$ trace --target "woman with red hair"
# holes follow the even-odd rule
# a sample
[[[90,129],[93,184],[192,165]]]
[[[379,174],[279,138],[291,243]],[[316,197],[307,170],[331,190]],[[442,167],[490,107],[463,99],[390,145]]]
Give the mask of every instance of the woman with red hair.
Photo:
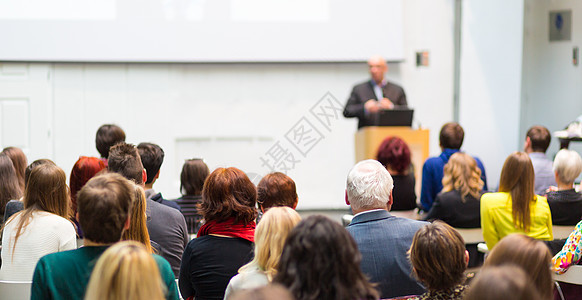
[[[74,165],[70,175],[70,184],[72,216],[75,221],[78,232],[79,237],[82,238],[83,236],[81,229],[76,219],[77,207],[77,194],[86,183],[99,172],[106,168],[105,163],[101,159],[94,157],[81,156]]]
[[[184,299],[223,299],[227,285],[232,277],[236,275],[239,268],[249,262],[252,258],[255,228],[257,190],[254,185],[244,172],[236,168],[218,168],[209,175],[203,186],[200,210],[205,222],[198,232],[198,237],[189,242],[183,254],[179,276],[179,285],[181,294]]]
[[[411,155],[410,150],[405,141],[398,137],[387,137],[380,146],[377,153],[377,160],[385,166],[394,180],[393,197],[393,204],[391,210],[396,211],[412,210],[417,207],[416,203],[415,182],[414,169],[411,163]]]

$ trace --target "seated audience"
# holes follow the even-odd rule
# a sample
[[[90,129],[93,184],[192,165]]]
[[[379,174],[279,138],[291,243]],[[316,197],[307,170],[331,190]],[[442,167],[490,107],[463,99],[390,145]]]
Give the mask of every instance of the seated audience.
[[[28,164],[27,162],[27,158],[23,151],[19,148],[15,147],[7,147],[3,149],[2,153],[8,156],[12,160],[18,179],[21,190],[24,191],[25,187],[25,170]]]
[[[258,222],[261,220],[262,214],[272,207],[281,206],[289,207],[295,209],[298,203],[298,195],[297,195],[295,182],[291,178],[285,174],[280,172],[273,172],[263,177],[257,186],[257,201],[259,209]]]
[[[448,161],[451,155],[460,151],[464,138],[464,130],[458,123],[452,122],[443,125],[439,135],[440,148],[443,150],[439,157],[432,157],[426,160],[423,166],[422,179],[421,198],[420,202],[423,210],[428,212],[431,208],[435,198],[442,189],[442,182],[444,166]],[[481,161],[476,157],[474,157],[478,166],[481,171],[481,178],[483,182],[483,190],[487,191],[487,181],[484,167]]]
[[[23,192],[21,189],[16,171],[12,162],[10,158],[4,154],[0,154],[0,227],[4,222],[6,220],[10,217],[4,218],[6,211],[6,207],[9,201],[18,201],[22,196]]]
[[[147,222],[147,226],[150,238],[155,244],[159,245],[160,254],[169,262],[176,277],[178,276],[182,254],[188,241],[188,234],[186,228],[186,223],[182,214],[176,209],[163,205],[152,200],[147,200],[146,208]],[[139,185],[143,188],[146,177],[146,172],[143,167],[138,151],[135,146],[125,143],[119,143],[110,148],[108,162],[108,170],[119,174]]]
[[[191,297],[198,299],[223,299],[228,282],[236,274],[238,269],[252,259],[252,254],[254,238],[256,210],[255,208],[257,195],[255,186],[243,172],[236,168],[219,168],[212,172],[204,183],[202,194],[201,212],[206,223],[199,230],[198,237],[189,242],[183,254],[179,277],[179,285],[181,294],[185,300]]]
[[[294,300],[293,296],[290,293],[287,289],[278,284],[268,284],[270,285],[263,286],[256,288],[248,290],[244,290],[234,294],[233,296],[228,298],[227,300],[267,300],[271,299],[284,300]]]
[[[180,209],[185,218],[189,234],[196,234],[201,226],[202,216],[199,211],[198,206],[202,201],[202,190],[204,183],[210,172],[208,167],[202,159],[188,159],[184,164],[180,176],[181,182],[180,189],[183,196],[174,201],[180,206]]]
[[[463,300],[492,300],[507,299],[510,294],[512,300],[540,300],[544,299],[538,293],[535,286],[523,269],[514,265],[508,264],[495,267],[488,267],[481,270],[476,278],[471,284]]]
[[[464,153],[458,152],[451,156],[444,168],[443,187],[442,192],[438,194],[431,209],[424,219],[428,220],[439,219],[454,227],[461,228],[480,228],[480,200],[483,183],[480,177],[481,171],[477,166],[476,161],[470,156]]]
[[[101,255],[112,245],[120,240],[123,232],[129,225],[129,216],[134,195],[134,189],[131,183],[118,174],[109,173],[97,176],[89,180],[78,194],[78,219],[85,235],[84,247],[74,250],[50,254],[41,258],[35,269],[31,291],[31,299],[84,299],[86,289],[92,271]],[[178,300],[175,278],[168,262],[159,256],[153,255],[159,270],[166,293],[165,299]],[[144,274],[132,274],[127,277],[139,276]]]
[[[131,209],[129,229],[125,230],[122,235],[122,240],[127,241],[135,241],[141,243],[149,253],[154,253],[150,239],[149,233],[147,228],[146,215],[146,201],[145,194],[142,188],[138,185],[134,185],[134,196]]]
[[[466,270],[469,259],[469,254],[465,249],[465,244],[461,235],[454,229],[445,223],[440,221],[435,221],[434,223],[424,226],[417,231],[413,239],[409,253],[409,257],[413,268],[413,272],[418,279],[427,287],[428,291],[417,299],[435,299],[462,300],[466,287],[464,284],[465,279],[464,272]]]
[[[510,233],[519,232],[540,240],[553,240],[551,213],[546,198],[534,194],[534,173],[532,164],[527,154],[523,152],[514,152],[506,159],[501,171],[499,189],[499,193],[486,193],[481,198],[481,222],[484,238],[489,249],[493,248],[498,241]]]
[[[542,126],[533,126],[527,131],[524,146],[524,150],[530,157],[534,169],[535,179],[535,185],[534,190],[537,195],[544,195],[549,187],[557,185],[554,179],[554,172],[552,169],[552,161],[548,159],[545,153],[550,145],[551,139],[551,135],[548,129]]]
[[[253,260],[239,269],[239,274],[233,277],[228,284],[225,295],[225,300],[231,294],[241,290],[250,289],[266,285],[270,282],[276,274],[282,249],[286,239],[289,233],[301,219],[298,213],[292,209],[287,207],[273,207],[266,212],[257,227],[255,233],[255,248]]]
[[[547,300],[552,297],[553,283],[551,272],[548,267],[551,262],[551,255],[544,243],[533,238],[522,234],[510,234],[502,239],[489,253],[484,265],[484,269],[492,266],[515,265],[523,269],[529,277],[529,281],[533,282],[536,289],[541,298]]]
[[[99,258],[90,278],[87,288],[85,300],[115,300],[138,299],[164,300],[163,284],[157,262],[143,244],[131,241],[124,242],[119,242],[108,248]]]
[[[424,288],[412,275],[412,268],[406,256],[416,231],[429,223],[393,216],[389,213],[392,203],[392,194],[393,182],[389,173],[383,165],[375,160],[365,160],[356,164],[348,174],[346,192],[346,203],[350,205],[355,216],[346,229],[353,237],[362,255],[361,266],[363,272],[367,275],[371,282],[377,284],[381,298],[390,298],[411,295],[418,295],[425,292]]]
[[[125,142],[126,136],[124,131],[119,126],[112,124],[105,124],[100,126],[96,133],[95,144],[96,142],[96,147],[101,156],[101,158],[107,167],[110,148],[118,143]]]
[[[100,159],[93,157],[81,156],[76,162],[73,167],[71,171],[70,178],[70,188],[72,207],[72,212],[74,217],[77,211],[77,200],[76,202],[78,192],[88,180],[95,176],[98,173],[106,168],[105,163]],[[77,227],[77,231],[80,238],[84,237],[81,231],[80,232],[80,227]],[[78,226],[78,223],[75,217],[75,221]]]
[[[160,170],[165,155],[163,149],[158,145],[150,143],[140,143],[137,147],[143,165],[147,174],[147,178],[145,182],[145,190],[146,198],[170,207],[180,210],[180,206],[175,202],[164,199],[161,193],[156,193],[153,188],[155,181],[159,178]]]
[[[290,233],[285,243],[281,256],[278,269],[274,282],[281,284],[289,290],[296,300],[319,299],[340,299],[351,300],[378,299],[378,293],[359,267],[362,257],[354,240],[340,224],[325,217],[315,215],[301,221]]]
[[[52,164],[44,164],[32,169],[25,192],[24,201],[24,210],[17,213],[7,220],[3,231],[1,255],[3,264],[0,269],[0,280],[31,281],[36,262],[44,255],[55,252],[75,249],[77,245],[75,229],[72,222],[68,220],[70,213],[70,202],[66,180],[66,176],[63,170]]]
[[[24,204],[21,198],[17,200],[10,200],[6,205],[4,216],[4,220],[8,220],[12,215],[24,209]],[[37,166],[47,163],[55,166],[55,163],[48,159],[39,159],[34,161],[30,165],[26,167],[25,172],[24,183],[25,181],[25,188],[28,183],[28,179],[30,178],[30,174],[32,170]]]
[[[411,155],[410,150],[405,141],[398,137],[387,137],[380,146],[377,153],[376,158],[381,164],[385,166],[394,180],[393,199],[392,211],[397,211],[412,210],[417,207],[416,200],[414,168],[411,163]]]
[[[582,171],[582,159],[578,153],[572,150],[562,149],[556,155],[554,162],[553,169],[555,173],[555,179],[557,183],[557,190],[549,191],[546,196],[551,212],[553,225],[576,225],[582,218],[582,194],[577,192],[574,188],[574,181],[579,176]]]

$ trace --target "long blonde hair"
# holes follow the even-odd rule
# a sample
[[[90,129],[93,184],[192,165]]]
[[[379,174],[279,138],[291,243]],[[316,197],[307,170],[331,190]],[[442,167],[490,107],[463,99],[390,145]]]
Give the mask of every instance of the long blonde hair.
[[[276,274],[279,261],[285,241],[289,233],[302,219],[296,211],[288,207],[272,207],[264,214],[257,227],[255,233],[255,255],[252,261],[239,269],[239,273],[252,269],[257,267],[266,273],[270,282]]]
[[[480,177],[481,175],[481,171],[474,158],[467,154],[460,152],[452,154],[444,168],[444,175],[442,181],[443,187],[442,192],[447,192],[455,190],[459,191],[462,197],[462,201],[465,202],[465,197],[470,195],[476,199],[480,199],[480,193],[484,184]]]
[[[85,299],[88,300],[100,300],[149,299],[160,300],[164,299],[165,286],[162,281],[159,269],[155,260],[147,250],[143,244],[133,241],[123,241],[115,244],[108,248],[99,258],[90,278]]]
[[[139,242],[143,244],[146,248],[149,253],[154,253],[151,245],[149,233],[147,227],[146,218],[146,207],[147,203],[144,191],[140,186],[134,185],[135,194],[134,201],[130,215],[130,225],[129,229],[124,231],[122,235],[122,240],[131,240]]]

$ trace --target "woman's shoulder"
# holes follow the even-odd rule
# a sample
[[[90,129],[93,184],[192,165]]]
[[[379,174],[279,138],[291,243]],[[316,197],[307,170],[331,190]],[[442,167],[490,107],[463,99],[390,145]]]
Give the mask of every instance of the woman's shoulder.
[[[58,215],[49,212],[43,211],[35,211],[32,215],[32,221],[30,221],[43,226],[63,227],[70,228],[74,228],[73,224],[68,220]]]
[[[253,269],[243,271],[235,276],[231,280],[231,285],[239,289],[249,289],[269,284],[268,276],[264,272],[257,268],[251,268]]]

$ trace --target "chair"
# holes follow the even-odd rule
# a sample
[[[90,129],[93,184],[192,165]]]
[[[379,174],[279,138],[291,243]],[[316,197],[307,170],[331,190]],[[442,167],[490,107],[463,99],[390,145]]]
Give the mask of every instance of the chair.
[[[482,230],[481,228],[453,228],[458,231],[463,238],[465,242],[465,244],[474,244],[483,243],[484,241]]]
[[[565,239],[574,231],[575,227],[576,226],[567,226],[555,225],[552,227],[553,231],[553,235],[554,239]]]
[[[582,285],[582,265],[571,265],[565,273],[561,274],[553,274],[553,278],[555,281],[568,283],[578,285]]]
[[[30,299],[31,295],[31,289],[32,281],[8,281],[0,280],[0,299],[22,300],[26,300]]]

